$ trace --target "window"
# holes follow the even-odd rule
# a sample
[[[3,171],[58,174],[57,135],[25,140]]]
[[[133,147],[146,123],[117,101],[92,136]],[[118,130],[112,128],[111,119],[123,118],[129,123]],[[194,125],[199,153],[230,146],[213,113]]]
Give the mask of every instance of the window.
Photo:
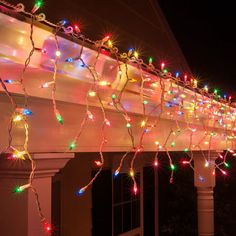
[[[113,183],[113,227],[114,236],[124,233],[139,227],[140,225],[140,194],[138,193],[135,195],[132,190],[133,186],[133,182],[127,174],[120,173],[118,176],[114,178]],[[140,174],[136,174],[136,176],[135,176],[138,186],[140,186]]]
[[[110,236],[112,233],[112,175],[111,170],[103,170],[98,177],[94,183],[92,187],[92,236],[99,236],[101,235],[106,236]],[[92,178],[97,172],[97,171],[93,171],[92,174]]]

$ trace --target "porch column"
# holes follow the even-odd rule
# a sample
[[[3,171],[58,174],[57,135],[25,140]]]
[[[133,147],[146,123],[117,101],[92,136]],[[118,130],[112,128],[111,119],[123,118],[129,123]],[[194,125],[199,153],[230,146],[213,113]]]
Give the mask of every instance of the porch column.
[[[215,165],[215,160],[217,156],[216,152],[210,154],[210,158],[209,162],[205,162],[209,153],[204,153],[206,157],[205,159],[201,153],[195,152],[194,155],[194,182],[197,189],[197,200],[198,222],[198,236],[214,236],[214,196],[213,196],[215,184],[215,176],[213,173],[215,170],[214,163]]]
[[[31,171],[31,165],[29,160],[22,161],[8,160],[4,157],[0,157],[0,162],[0,212],[0,222],[1,228],[0,232],[1,236],[17,236],[21,235],[28,236],[44,236],[46,235],[38,213],[35,196],[31,189],[27,189],[23,192],[19,193],[14,193],[13,190],[15,186],[19,186],[27,184],[28,178]],[[45,216],[47,221],[51,224],[51,179],[70,159],[74,157],[74,153],[41,153],[37,154],[31,154],[36,163],[36,169],[33,184],[34,187],[37,191],[42,211]]]

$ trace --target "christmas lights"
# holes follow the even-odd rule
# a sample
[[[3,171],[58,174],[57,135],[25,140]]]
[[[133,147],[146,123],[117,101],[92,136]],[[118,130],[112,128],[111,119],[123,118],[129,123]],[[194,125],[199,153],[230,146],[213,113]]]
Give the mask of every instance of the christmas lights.
[[[60,46],[57,35],[60,31],[83,40],[85,39],[78,25],[74,25],[69,30],[64,26],[68,25],[68,21],[63,20],[54,25],[53,41],[56,48],[51,52],[45,49],[41,49],[42,55],[50,58],[53,62],[53,80],[42,83],[41,88],[50,88],[54,114],[60,125],[65,123],[57,107],[55,96],[56,93],[58,62],[65,63],[65,65],[72,65],[79,61],[92,78],[92,85],[86,93],[86,106],[83,118],[77,131],[68,146],[69,151],[77,151],[78,141],[87,124],[93,121],[97,122],[89,107],[90,101],[98,101],[103,117],[101,124],[101,142],[99,150],[100,159],[94,162],[98,171],[88,184],[78,190],[75,195],[81,196],[94,182],[104,166],[103,147],[108,141],[105,136],[105,129],[110,129],[116,124],[111,123],[103,105],[108,103],[121,115],[124,122],[124,131],[129,133],[130,145],[127,152],[122,157],[118,166],[113,173],[115,177],[119,174],[123,166],[124,160],[130,154],[131,159],[129,175],[133,182],[132,192],[137,195],[138,187],[135,178],[135,160],[145,148],[144,141],[146,135],[150,132],[156,132],[155,128],[160,119],[167,116],[176,122],[176,127],[171,127],[165,142],[153,141],[156,146],[156,151],[153,164],[156,169],[159,165],[158,153],[162,150],[166,152],[169,161],[170,183],[173,183],[173,174],[178,168],[173,162],[170,153],[175,147],[180,136],[187,131],[189,139],[182,149],[188,157],[180,163],[188,165],[193,169],[193,150],[202,151],[202,145],[209,155],[204,156],[205,160],[204,168],[209,168],[211,164],[210,159],[210,153],[212,142],[220,133],[213,130],[222,126],[222,138],[226,143],[226,155],[219,154],[220,163],[214,165],[214,169],[218,169],[223,176],[228,174],[223,168],[229,168],[229,164],[226,160],[227,153],[236,156],[236,154],[231,146],[235,140],[236,136],[235,131],[236,112],[229,106],[233,97],[224,95],[221,99],[218,88],[211,92],[207,85],[201,89],[198,80],[186,74],[175,73],[175,77],[169,72],[164,62],[159,64],[160,69],[155,68],[153,64],[153,58],[149,57],[148,64],[144,63],[138,52],[131,48],[126,53],[119,53],[111,39],[110,34],[95,42],[89,41],[96,49],[96,59],[90,64],[83,60],[83,44],[76,57],[70,55]],[[35,168],[35,164],[28,151],[28,125],[27,121],[33,113],[28,107],[28,96],[24,82],[24,75],[34,51],[33,30],[34,22],[38,20],[36,13],[42,5],[42,1],[37,1],[31,12],[26,14],[31,18],[30,37],[32,48],[26,61],[19,81],[8,78],[0,80],[1,85],[11,102],[13,112],[10,118],[8,151],[12,154],[10,161],[30,159],[32,166],[32,170],[27,184],[15,188],[15,193],[20,193],[27,189],[31,190],[35,193],[37,205],[40,205],[36,191],[32,184]],[[100,55],[104,48],[111,53],[116,60],[117,65],[116,69],[119,81],[116,86],[98,73],[96,66],[100,59]],[[136,93],[140,96],[140,105],[142,111],[141,120],[130,118],[123,99],[124,92],[128,90],[129,83],[136,83],[138,89]],[[12,132],[20,123],[25,129],[25,143],[17,150],[12,144]],[[18,106],[6,87],[20,85],[24,93],[25,99],[25,105]],[[199,141],[195,141],[192,136],[199,131],[193,126],[194,120],[200,120],[199,114],[207,116],[206,123],[201,123],[204,133]],[[153,101],[151,97],[145,94],[146,90],[155,92],[157,88],[160,92],[159,100]],[[139,72],[138,78],[133,78],[130,74],[128,68],[134,63]],[[51,233],[52,227],[45,219],[41,211],[40,216],[46,232]],[[110,92],[105,103],[100,96],[104,89]],[[132,127],[138,127],[140,134],[134,137]],[[180,128],[180,121],[185,124],[186,128]],[[199,175],[199,181],[204,182],[204,177]],[[150,120],[151,115],[156,121]],[[151,78],[147,73],[156,78]],[[211,173],[215,175],[215,170]]]

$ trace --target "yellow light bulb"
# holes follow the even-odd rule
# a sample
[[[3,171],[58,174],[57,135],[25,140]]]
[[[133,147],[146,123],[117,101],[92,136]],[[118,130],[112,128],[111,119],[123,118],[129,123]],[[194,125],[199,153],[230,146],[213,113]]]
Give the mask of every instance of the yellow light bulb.
[[[109,86],[110,84],[110,82],[103,80],[101,81],[99,81],[99,85],[102,86]]]
[[[130,170],[130,173],[129,173],[131,177],[134,177],[134,171],[132,170]]]
[[[113,45],[112,41],[110,40],[109,39],[107,43],[108,47],[110,47],[110,49]]]
[[[23,120],[23,115],[19,114],[16,114],[13,119],[13,122],[18,122]]]
[[[58,49],[55,54],[57,56],[55,57],[60,57],[61,55],[61,53]]]
[[[159,145],[160,144],[159,141],[155,141],[155,145]]]
[[[88,95],[91,97],[92,97],[96,96],[96,92],[94,91],[89,91]]]
[[[133,54],[136,59],[137,57],[138,59],[139,55],[137,51],[134,51],[134,54]]]
[[[25,151],[21,151],[15,150],[13,153],[13,157],[17,159],[25,160],[25,159],[24,155],[27,153]]]
[[[144,120],[141,122],[141,127],[145,127],[146,123]]]

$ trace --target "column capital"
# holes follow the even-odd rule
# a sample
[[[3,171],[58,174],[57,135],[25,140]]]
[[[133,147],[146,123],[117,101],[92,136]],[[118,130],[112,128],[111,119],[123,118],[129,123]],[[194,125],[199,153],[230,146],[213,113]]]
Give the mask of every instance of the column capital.
[[[31,155],[36,164],[36,168],[34,178],[47,177],[51,177],[55,175],[59,170],[63,168],[70,159],[74,158],[74,153],[33,153]],[[21,179],[28,178],[29,173],[31,170],[31,164],[30,160],[23,160],[25,161],[17,160],[8,160],[6,155],[4,155],[4,156],[0,158],[0,178],[19,178]]]
[[[45,231],[39,217],[38,207],[35,202],[35,195],[29,188],[21,194],[13,194],[13,190],[14,186],[20,186],[26,184],[28,181],[31,170],[31,164],[30,160],[7,160],[7,154],[0,157],[0,193],[2,201],[0,201],[0,214],[1,236],[16,236],[20,235],[31,236],[45,236]],[[74,153],[33,153],[32,157],[36,163],[36,168],[33,180],[33,185],[36,190],[40,201],[40,207],[44,215],[48,222],[51,222],[51,190],[52,186],[50,178],[62,169],[70,159],[74,158]],[[14,227],[12,227],[12,222],[14,222]]]
[[[207,188],[210,187],[215,187],[215,177],[214,173],[215,169],[215,161],[218,156],[217,152],[215,151],[206,151],[198,152],[200,151],[196,152],[193,152],[194,164],[194,181],[195,187]]]

